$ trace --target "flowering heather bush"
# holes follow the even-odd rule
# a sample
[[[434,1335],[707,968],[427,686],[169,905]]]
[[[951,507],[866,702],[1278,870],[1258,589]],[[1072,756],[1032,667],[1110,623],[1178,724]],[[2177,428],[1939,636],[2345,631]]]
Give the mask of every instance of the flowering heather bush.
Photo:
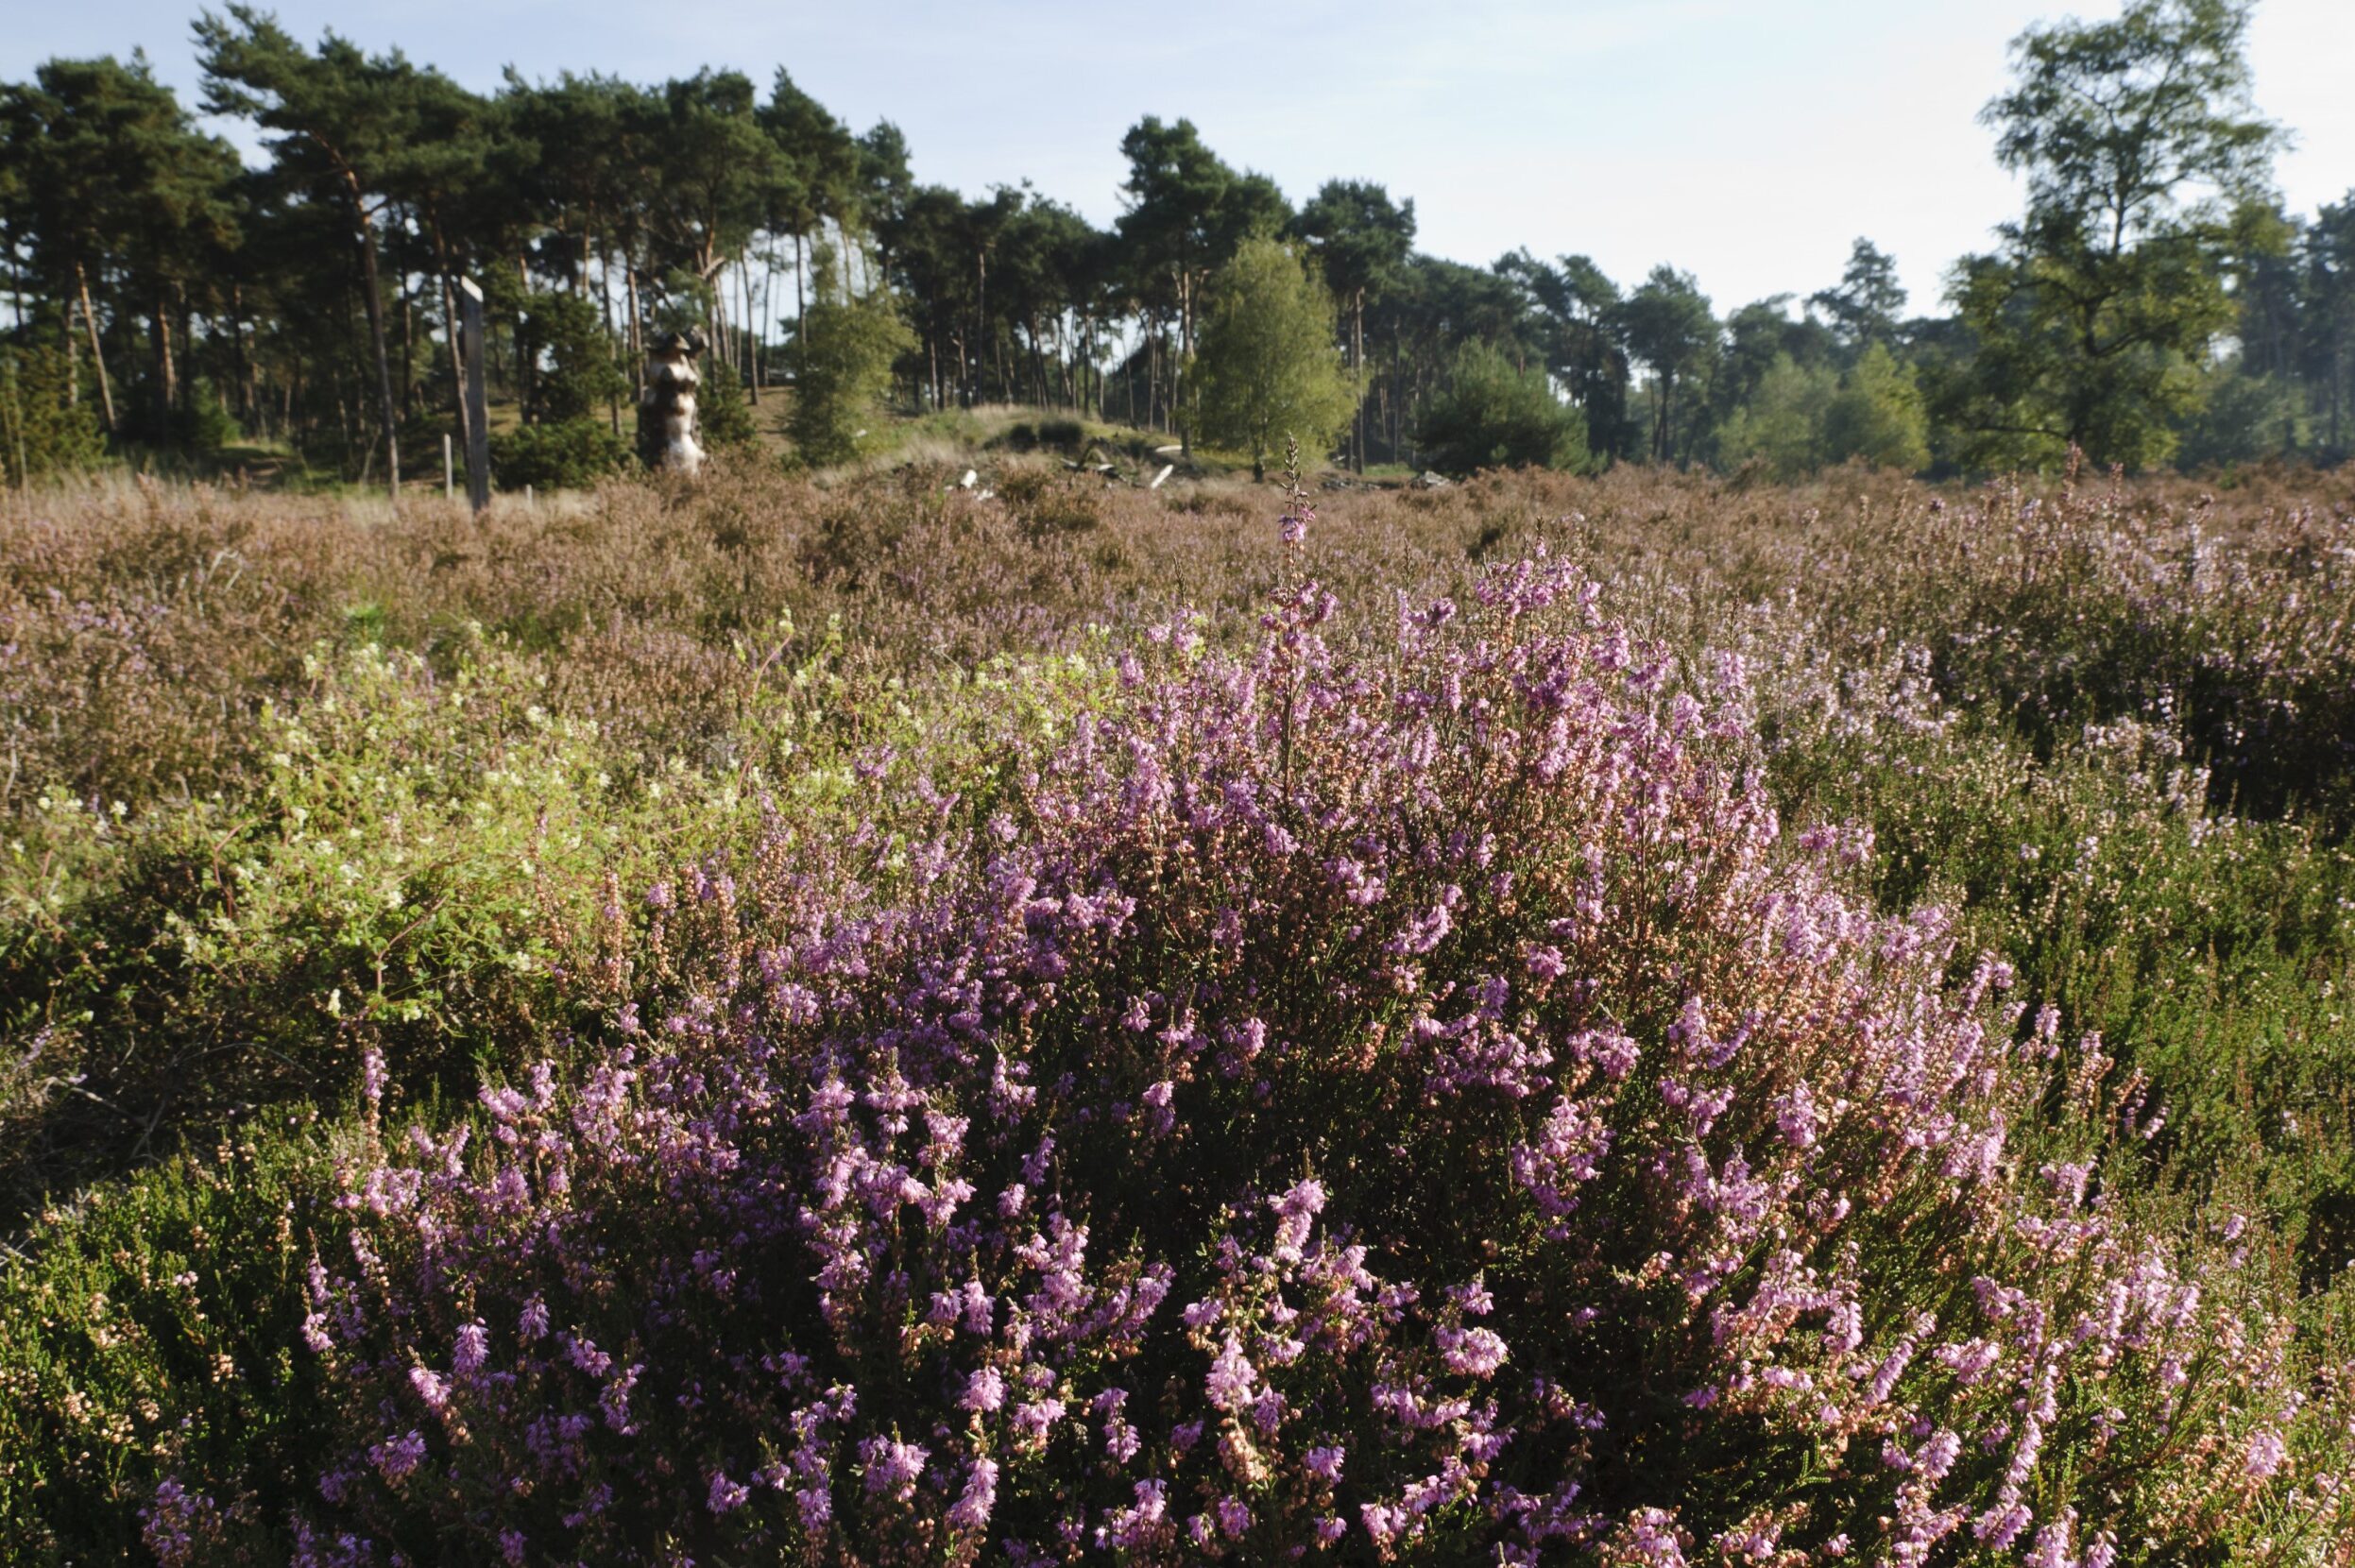
[[[1333,599],[1291,579],[1251,651],[1220,655],[1181,622],[1119,667],[1120,690],[944,789],[920,784],[902,824],[809,840],[779,821],[739,861],[699,861],[644,893],[650,925],[601,1059],[486,1089],[472,1121],[369,1133],[343,1177],[348,1225],[311,1263],[302,1334],[342,1432],[289,1527],[309,1563],[479,1560],[1802,1562],[2322,1560],[2344,1519],[2345,1408],[2281,1312],[2272,1255],[2229,1217],[2190,1225],[2112,1180],[2155,1119],[2141,1086],[2017,1003],[1992,961],[1957,984],[1945,915],[1879,916],[1848,890],[1863,841],[1830,829],[1783,842],[1761,779],[1739,659],[1687,686],[1664,653],[1596,614],[1593,585],[1543,559],[1484,577],[1471,610],[1403,603],[1386,656],[1336,655],[1321,638]],[[167,1564],[228,1556],[251,1509],[233,1474],[181,1473],[148,1502],[145,1540]]]

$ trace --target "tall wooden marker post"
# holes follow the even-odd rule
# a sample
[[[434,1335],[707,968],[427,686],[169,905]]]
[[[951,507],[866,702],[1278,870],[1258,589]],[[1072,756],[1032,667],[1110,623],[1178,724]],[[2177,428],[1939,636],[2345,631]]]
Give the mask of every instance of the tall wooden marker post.
[[[484,297],[478,285],[469,278],[459,279],[462,300],[462,351],[465,368],[465,395],[468,412],[468,474],[469,504],[478,517],[489,506],[489,459],[486,421],[486,398],[484,366]]]

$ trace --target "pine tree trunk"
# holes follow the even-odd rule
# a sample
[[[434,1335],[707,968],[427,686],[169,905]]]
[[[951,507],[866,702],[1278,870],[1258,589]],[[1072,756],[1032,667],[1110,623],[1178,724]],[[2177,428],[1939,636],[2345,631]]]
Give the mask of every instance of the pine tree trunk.
[[[761,345],[758,337],[759,323],[754,305],[748,257],[740,257],[737,270],[739,292],[745,317],[746,357],[745,374],[750,389],[750,403],[757,408],[759,404],[761,388],[759,371]]]
[[[407,287],[405,276],[399,284],[402,319],[402,371],[399,400],[404,416],[413,411],[416,382],[414,364],[415,354],[415,317],[414,299]]]
[[[1364,290],[1359,287],[1355,296],[1353,332],[1352,366],[1357,377],[1357,401],[1353,418],[1353,456],[1355,472],[1362,476],[1365,470],[1365,415],[1366,390],[1364,371],[1363,315]]]
[[[398,442],[398,425],[373,234],[356,177],[346,172],[347,191],[355,221],[363,266],[366,309],[377,375],[380,408],[387,464],[387,480],[390,497],[397,503],[400,495],[400,463]]]
[[[168,439],[177,390],[177,379],[172,348],[169,301],[160,290],[153,308],[152,329],[156,373],[156,440],[160,446]]]
[[[1171,416],[1180,437],[1181,455],[1191,458],[1190,421],[1186,417],[1184,374],[1191,352],[1192,332],[1190,272],[1182,266],[1178,271],[1179,333],[1179,350],[1170,366],[1170,395]]]
[[[106,428],[109,435],[116,434],[118,425],[108,374],[91,300],[85,269],[80,262],[76,263],[76,272],[81,313],[100,392]]]
[[[643,365],[644,353],[640,295],[636,281],[636,270],[634,258],[625,257],[624,276],[628,314],[629,353],[634,396],[643,393]]]
[[[237,387],[237,413],[241,424],[255,424],[259,422],[259,401],[253,382],[253,366],[246,346],[241,284],[232,284],[230,291],[230,338],[232,352],[232,370]]]
[[[457,414],[459,444],[471,451],[470,413],[465,394],[464,354],[457,305],[446,256],[441,268],[440,283],[447,332],[453,400]]]
[[[598,260],[597,281],[607,345],[609,349],[616,343],[616,330],[610,277],[612,268],[610,250],[600,252]],[[613,435],[618,437],[622,435],[618,396],[608,395],[610,428]]]

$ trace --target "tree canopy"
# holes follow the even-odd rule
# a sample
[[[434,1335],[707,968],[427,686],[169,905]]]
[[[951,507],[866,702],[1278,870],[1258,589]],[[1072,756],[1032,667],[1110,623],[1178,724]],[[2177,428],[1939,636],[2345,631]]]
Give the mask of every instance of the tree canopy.
[[[1213,279],[1199,351],[1203,432],[1210,438],[1246,452],[1256,477],[1264,477],[1267,458],[1289,436],[1313,454],[1330,446],[1358,402],[1335,344],[1336,310],[1330,292],[1290,247],[1271,238],[1246,239]]]
[[[2304,217],[2282,210],[2266,182],[2279,133],[2250,102],[2246,0],[2132,0],[2115,19],[2035,26],[2013,44],[2011,83],[1985,110],[1997,158],[2024,179],[2024,211],[1950,273],[1944,314],[1912,315],[1892,255],[1859,236],[1835,282],[1720,311],[1693,274],[1667,263],[1617,281],[1589,256],[1515,250],[1480,266],[1418,250],[1416,201],[1372,178],[1326,179],[1296,205],[1273,180],[1224,157],[1187,118],[1143,115],[1122,136],[1118,214],[1103,225],[1015,175],[976,196],[920,180],[908,139],[888,120],[856,131],[784,69],[704,69],[658,82],[572,73],[477,92],[398,50],[372,54],[331,30],[308,43],[248,4],[202,12],[193,28],[203,97],[185,107],[143,59],[54,60],[0,90],[0,229],[19,431],[59,445],[59,463],[17,462],[16,474],[79,463],[90,426],[114,450],[204,457],[232,433],[344,474],[397,486],[404,453],[465,431],[457,283],[471,278],[490,302],[486,373],[523,426],[565,426],[560,450],[602,461],[588,422],[617,437],[651,327],[693,325],[707,337],[709,401],[752,437],[788,434],[776,412],[827,406],[792,386],[835,363],[825,336],[860,323],[855,430],[877,415],[1022,401],[1173,434],[1236,439],[1237,400],[1271,397],[1209,333],[1224,311],[1231,341],[1280,293],[1291,325],[1319,290],[1331,311],[1317,355],[1349,388],[1336,426],[1323,393],[1304,402],[1350,467],[1425,466],[1472,389],[1559,402],[1584,433],[1581,461],[1767,466],[1791,474],[1852,458],[1953,473],[2090,459],[2129,467],[2346,456],[2355,435],[2355,196]],[[191,110],[240,118],[258,134],[251,168]],[[1303,281],[1271,290],[1282,242]]]

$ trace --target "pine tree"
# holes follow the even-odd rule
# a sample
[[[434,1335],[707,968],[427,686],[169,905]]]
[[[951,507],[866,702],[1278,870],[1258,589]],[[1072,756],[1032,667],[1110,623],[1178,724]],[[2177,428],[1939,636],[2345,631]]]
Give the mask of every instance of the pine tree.
[[[812,296],[793,340],[788,357],[793,375],[793,399],[787,427],[800,463],[817,468],[850,461],[859,455],[882,418],[892,384],[894,361],[915,343],[888,291],[879,288],[859,297],[842,289],[834,250],[821,244],[812,254]]]
[[[1589,460],[1584,416],[1557,396],[1544,369],[1519,366],[1490,342],[1476,339],[1463,346],[1451,362],[1447,387],[1433,403],[1417,429],[1417,439],[1429,465],[1442,472],[1460,475],[1490,468],[1543,467],[1578,471],[1586,468]]]

